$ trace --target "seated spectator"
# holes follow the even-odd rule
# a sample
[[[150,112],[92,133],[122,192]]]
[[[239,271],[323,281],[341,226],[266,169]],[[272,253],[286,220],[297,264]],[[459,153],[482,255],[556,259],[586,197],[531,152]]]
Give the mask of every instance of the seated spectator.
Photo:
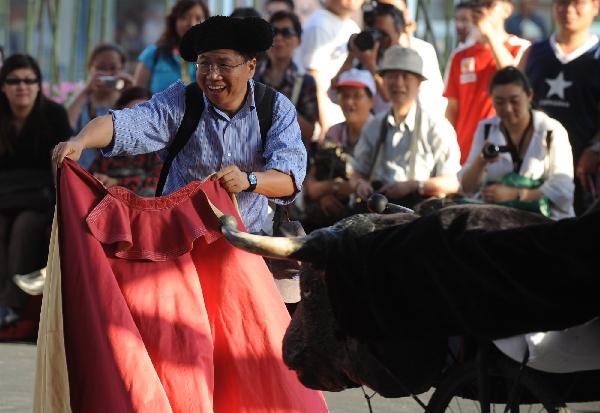
[[[376,190],[394,202],[411,208],[424,197],[441,196],[456,192],[459,186],[457,175],[460,168],[459,161],[460,154],[454,130],[447,120],[440,115],[432,114],[418,102],[419,85],[424,79],[423,61],[417,52],[412,49],[393,45],[385,53],[379,70],[392,104],[392,110],[378,114],[366,124],[354,152],[352,184],[359,198],[364,201]]]
[[[556,219],[574,216],[573,201],[574,193],[572,152],[566,130],[559,122],[540,111],[529,109],[533,95],[531,86],[523,73],[514,67],[507,67],[497,72],[491,82],[489,92],[497,115],[479,123],[468,159],[461,173],[462,178],[461,182],[463,191],[468,195],[477,197],[488,203],[499,203],[539,212]],[[490,145],[495,146],[494,150],[485,150]]]
[[[154,197],[162,166],[162,162],[157,152],[138,155],[131,157],[119,157],[105,158],[99,151],[95,160],[90,169],[94,176],[107,187],[118,185],[127,188],[141,196],[150,197]],[[151,97],[151,93],[146,89],[138,87],[133,87],[123,91],[121,96],[114,106],[118,110],[132,107],[147,100]]]
[[[284,11],[292,13],[295,11],[295,5],[293,0],[267,0],[265,3],[265,8],[266,14],[268,18],[272,17],[274,14],[280,11]]]
[[[331,127],[326,134],[324,141],[313,156],[311,166],[304,184],[305,218],[303,222],[305,229],[310,230],[330,225],[347,215],[349,211],[347,207],[350,195],[353,191],[348,180],[351,166],[351,158],[364,126],[371,117],[371,110],[374,104],[374,96],[376,92],[375,81],[367,70],[352,69],[341,74],[338,83],[332,86],[332,91],[335,96],[332,100],[341,106],[346,120]]]
[[[109,110],[113,108],[120,95],[123,88],[131,85],[133,81],[130,75],[123,71],[126,59],[125,54],[119,46],[107,43],[100,44],[93,49],[88,60],[88,78],[85,85],[68,105],[67,109],[70,123],[75,133],[79,132],[94,118],[107,114]],[[87,150],[80,159],[79,163],[83,168],[88,169],[96,155],[97,150]]]
[[[62,106],[47,99],[42,92],[42,76],[37,62],[31,56],[16,54],[7,58],[0,70],[0,296],[0,330],[18,322],[27,302],[27,296],[13,283],[12,278],[16,274],[26,274],[45,267],[48,254],[49,231],[54,205],[53,173],[51,167],[51,150],[58,142],[69,138],[72,133],[67,114]],[[29,334],[35,333],[37,327],[37,323],[30,325]]]
[[[187,84],[194,80],[196,71],[194,63],[185,62],[179,53],[179,45],[183,36],[191,27],[204,21],[210,16],[209,9],[203,1],[195,0],[179,0],[172,8],[165,20],[165,29],[158,41],[143,50],[138,59],[138,63],[135,70],[135,85],[150,89],[153,94],[164,90],[175,81],[180,80]]]
[[[319,114],[317,102],[316,85],[314,78],[309,74],[300,69],[292,60],[294,51],[300,46],[302,29],[299,19],[295,14],[290,12],[281,11],[274,14],[269,21],[273,27],[274,34],[273,45],[267,52],[267,58],[259,63],[254,76],[254,80],[264,83],[276,89],[290,99],[297,110],[297,117],[303,139],[307,148],[311,140]]]

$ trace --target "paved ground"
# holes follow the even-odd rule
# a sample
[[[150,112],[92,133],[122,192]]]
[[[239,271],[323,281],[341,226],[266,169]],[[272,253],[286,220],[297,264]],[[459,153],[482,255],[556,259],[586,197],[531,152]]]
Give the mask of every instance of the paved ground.
[[[32,404],[32,391],[34,376],[35,353],[36,349],[34,345],[16,343],[12,344],[0,343],[0,413],[30,413]],[[338,393],[325,393],[331,413],[368,413],[368,409],[362,392],[359,388]],[[377,395],[372,400],[373,413],[423,413],[422,409],[411,398],[395,399],[384,399]],[[579,412],[600,412],[600,403],[587,403],[589,404],[572,405],[568,406]],[[426,394],[424,400],[429,399]]]

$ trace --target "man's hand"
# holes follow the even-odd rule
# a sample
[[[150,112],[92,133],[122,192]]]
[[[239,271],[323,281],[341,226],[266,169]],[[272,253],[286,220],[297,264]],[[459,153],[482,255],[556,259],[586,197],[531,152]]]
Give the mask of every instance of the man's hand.
[[[577,166],[575,170],[576,175],[584,189],[590,190],[590,177],[594,177],[597,173],[600,162],[600,154],[594,151],[590,148],[586,148],[583,152],[579,159]]]
[[[52,152],[52,160],[53,170],[61,166],[64,159],[67,157],[75,161],[79,159],[84,148],[81,142],[75,139],[64,142],[61,142],[55,146]]]
[[[356,193],[361,199],[366,200],[370,197],[370,195],[374,192],[372,186],[367,181],[361,180],[357,186],[356,189]]]
[[[392,182],[384,185],[379,191],[389,199],[399,199],[415,191],[416,190],[415,183],[411,181],[404,182]]]
[[[331,217],[338,217],[342,215],[344,211],[344,205],[332,194],[328,194],[319,199],[319,204],[320,208],[326,216]]]
[[[248,180],[247,173],[240,171],[237,166],[232,165],[224,168],[219,171],[211,176],[211,180],[218,180],[220,184],[227,192],[232,193],[238,193],[243,191],[249,188],[250,184]]]

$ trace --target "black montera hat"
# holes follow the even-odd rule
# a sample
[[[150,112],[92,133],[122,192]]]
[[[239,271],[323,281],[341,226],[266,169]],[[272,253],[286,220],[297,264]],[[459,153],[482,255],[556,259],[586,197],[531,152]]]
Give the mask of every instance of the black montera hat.
[[[223,16],[213,16],[201,23],[190,28],[184,35],[180,45],[180,54],[186,61],[195,62],[199,54],[209,51],[220,49],[232,49],[244,53],[253,54],[267,50],[271,47],[273,40],[273,32],[270,24],[262,18],[251,17],[242,19]]]

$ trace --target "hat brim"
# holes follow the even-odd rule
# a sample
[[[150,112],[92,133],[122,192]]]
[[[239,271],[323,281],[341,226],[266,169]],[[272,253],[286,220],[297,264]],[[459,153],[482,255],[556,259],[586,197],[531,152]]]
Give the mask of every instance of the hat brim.
[[[365,88],[369,89],[369,86],[365,83],[358,81],[349,80],[345,81],[339,82],[333,85],[332,88],[336,89],[342,87],[350,87],[361,88]]]
[[[388,67],[386,68],[382,68],[378,70],[378,73],[383,76],[386,72],[393,71],[403,71],[411,73],[415,75],[421,79],[422,81],[429,80],[425,76],[421,74],[407,68],[397,67]]]

